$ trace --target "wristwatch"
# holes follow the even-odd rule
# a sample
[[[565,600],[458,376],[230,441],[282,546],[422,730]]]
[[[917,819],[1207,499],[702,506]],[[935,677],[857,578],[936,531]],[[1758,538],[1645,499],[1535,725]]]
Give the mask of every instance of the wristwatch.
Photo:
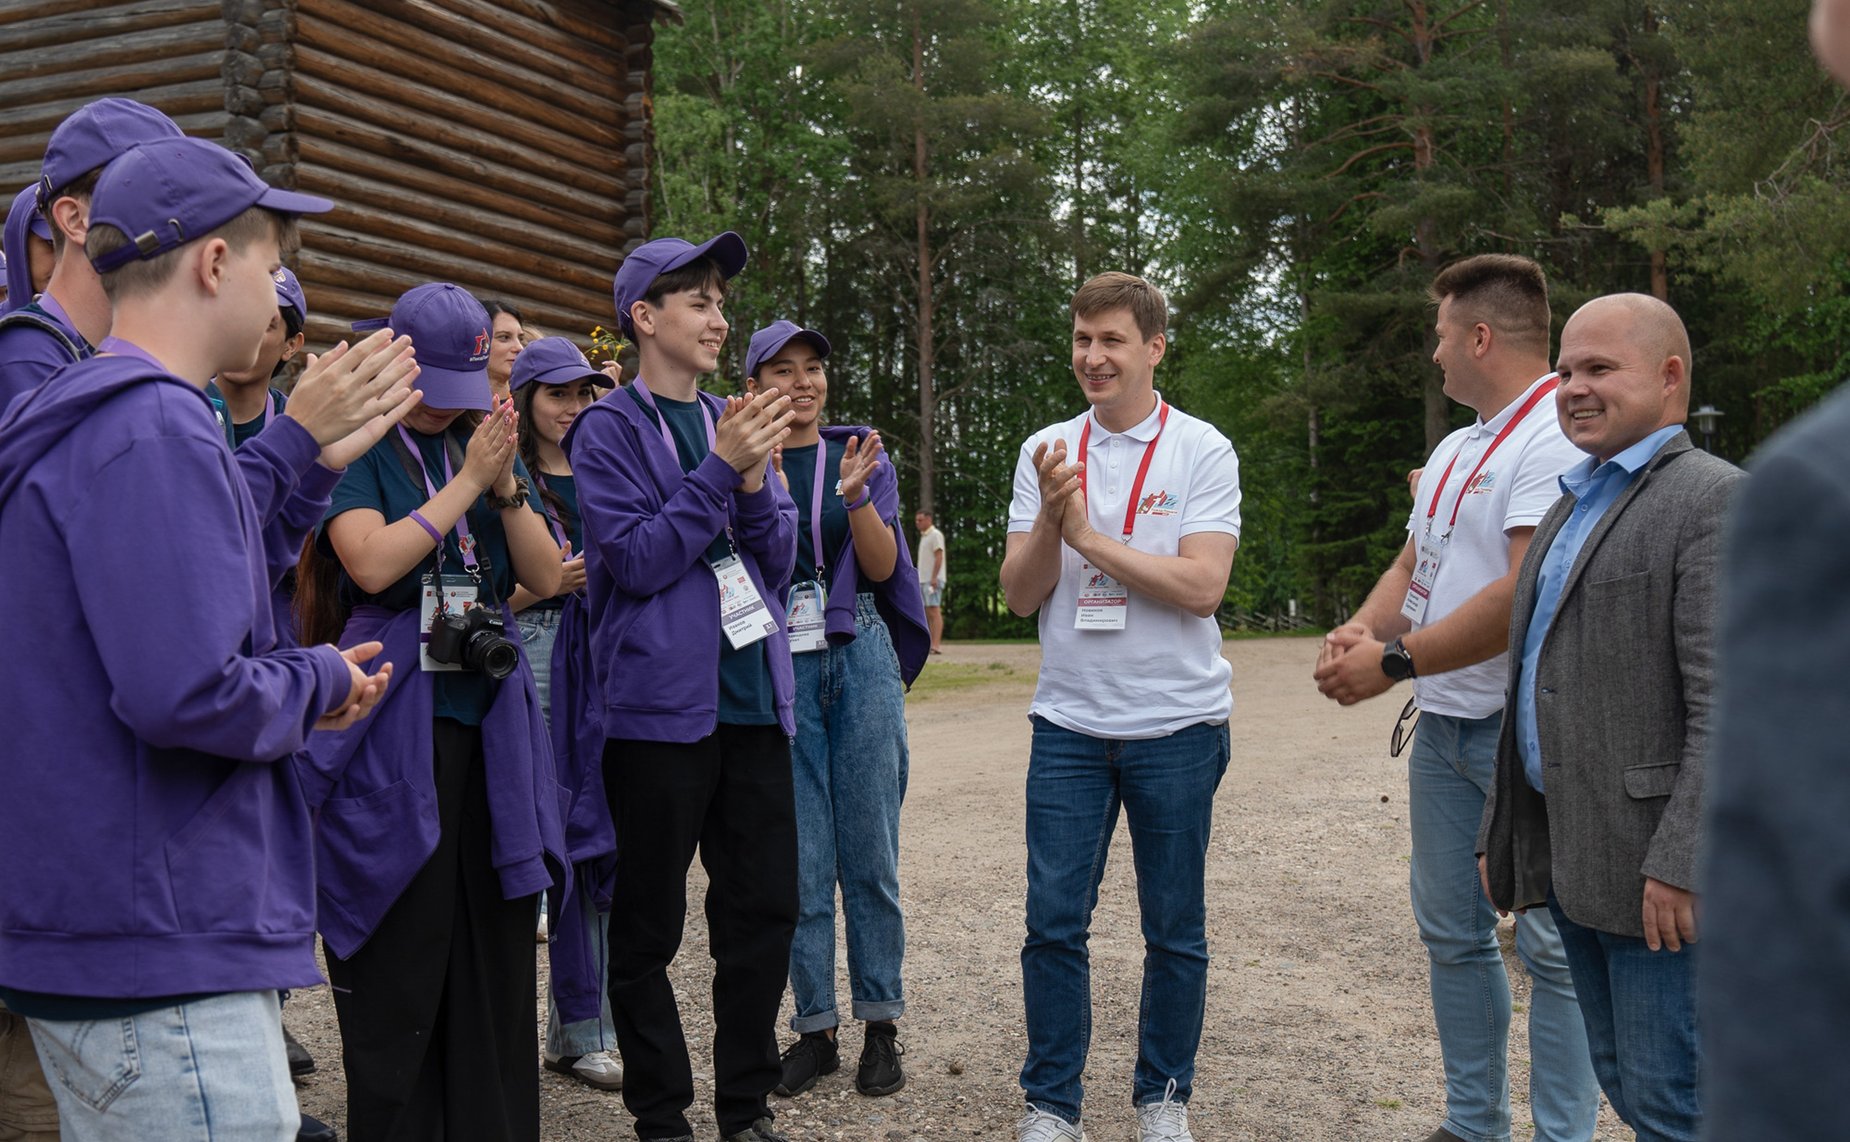
[[[516,476],[515,481],[515,489],[513,494],[505,499],[495,496],[491,490],[487,497],[488,506],[496,510],[504,510],[521,506],[528,502],[530,491],[529,483],[524,478]]]
[[[1417,676],[1413,661],[1401,638],[1397,637],[1385,646],[1382,654],[1381,667],[1385,675],[1395,682],[1406,680]]]

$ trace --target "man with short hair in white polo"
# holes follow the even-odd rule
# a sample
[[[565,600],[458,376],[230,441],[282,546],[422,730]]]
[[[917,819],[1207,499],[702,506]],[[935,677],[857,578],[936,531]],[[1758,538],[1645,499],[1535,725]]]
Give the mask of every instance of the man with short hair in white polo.
[[[1553,414],[1554,373],[1549,362],[1551,323],[1546,279],[1539,265],[1523,256],[1488,254],[1457,261],[1437,274],[1428,292],[1436,305],[1434,362],[1443,370],[1445,395],[1476,412],[1475,423],[1449,434],[1427,461],[1417,481],[1407,543],[1353,618],[1329,634],[1314,675],[1322,693],[1346,706],[1412,679],[1421,714],[1408,760],[1412,907],[1429,959],[1429,982],[1445,1075],[1446,1116],[1424,1142],[1510,1142],[1511,1120],[1507,1048],[1512,1002],[1492,908],[1476,881],[1477,830],[1492,778],[1508,678],[1506,659],[1515,579],[1536,524],[1560,495],[1558,477],[1582,459]],[[1518,919],[1515,948],[1531,975],[1529,1091],[1535,1142],[1585,1142],[1593,1136],[1599,1099],[1574,986],[1556,926],[1545,910],[1535,909]]]
[[[1120,806],[1132,832],[1145,951],[1138,1057],[1131,1091],[1142,1142],[1191,1142],[1186,1115],[1205,1010],[1207,966],[1204,879],[1214,793],[1229,761],[1230,670],[1213,616],[1224,595],[1240,529],[1237,461],[1230,443],[1216,428],[1169,405],[1153,388],[1153,372],[1166,351],[1166,303],[1161,292],[1138,277],[1110,272],[1088,281],[1073,297],[1072,365],[1090,410],[1030,437],[1017,464],[1001,580],[1010,609],[1023,617],[1038,611],[1043,664],[1031,710],[1032,742],[1027,782],[1028,934],[1021,958],[1029,1044],[1021,1079],[1028,1107],[1018,1126],[1018,1142],[1081,1141],[1082,1074],[1090,1037],[1089,923]]]

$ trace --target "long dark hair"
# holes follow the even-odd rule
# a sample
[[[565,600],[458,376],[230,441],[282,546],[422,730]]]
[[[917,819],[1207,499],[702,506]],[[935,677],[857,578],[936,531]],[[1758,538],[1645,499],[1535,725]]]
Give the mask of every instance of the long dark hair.
[[[549,486],[540,467],[538,449],[539,435],[532,425],[531,409],[536,392],[542,383],[535,381],[525,385],[513,395],[515,410],[518,415],[517,448],[520,458],[536,481],[542,500],[551,515],[567,533],[577,529],[577,520],[562,497]]]

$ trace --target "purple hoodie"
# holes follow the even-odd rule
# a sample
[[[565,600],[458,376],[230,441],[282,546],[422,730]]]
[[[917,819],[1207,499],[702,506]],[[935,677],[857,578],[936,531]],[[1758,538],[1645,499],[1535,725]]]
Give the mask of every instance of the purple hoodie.
[[[59,995],[130,998],[308,986],[320,981],[313,957],[314,890],[309,812],[289,756],[304,745],[317,718],[347,698],[350,670],[332,646],[277,650],[263,547],[264,523],[201,390],[133,356],[105,356],[74,365],[0,419],[0,589],[16,602],[7,634],[29,652],[0,655],[0,719],[9,737],[0,762],[0,859],[8,884],[0,899],[0,986]]]
[[[6,300],[0,303],[0,315],[32,302],[35,292],[32,286],[27,238],[36,209],[37,183],[21,190],[10,205],[0,243],[8,253],[5,261],[8,292]]]
[[[590,613],[590,645],[601,694],[603,730],[609,738],[675,742],[697,742],[717,729],[721,640],[717,582],[702,559],[713,538],[730,523],[737,551],[778,627],[765,643],[778,724],[793,736],[793,670],[786,633],[783,600],[795,562],[797,510],[780,480],[768,474],[758,493],[742,493],[739,473],[714,452],[686,473],[649,413],[625,390],[617,390],[582,411],[564,438],[579,491]],[[697,394],[717,418],[725,407],[722,398],[704,392]]]
[[[299,763],[308,801],[317,811],[314,866],[318,878],[319,928],[331,952],[345,959],[358,951],[437,847],[440,830],[433,769],[434,675],[419,668],[419,611],[363,606],[355,608],[341,639],[345,645],[377,639],[385,645],[378,662],[394,664],[393,683],[370,716],[342,732],[318,734]],[[491,826],[491,859],[507,900],[532,895],[555,885],[569,891],[562,825],[570,794],[558,784],[530,667],[523,652],[517,671],[501,682],[481,727]],[[516,626],[503,605],[509,630]]]
[[[868,491],[879,518],[896,533],[897,555],[893,572],[882,582],[861,585],[851,530],[840,552],[829,561],[825,634],[832,645],[844,645],[855,638],[856,594],[864,589],[871,592],[894,645],[904,683],[909,687],[928,659],[930,640],[923,601],[917,586],[915,567],[902,530],[895,526],[899,511],[898,479],[890,459],[876,468],[869,481]],[[819,429],[824,449],[831,440],[845,440],[851,437],[864,440],[873,430],[864,426],[830,426]]]

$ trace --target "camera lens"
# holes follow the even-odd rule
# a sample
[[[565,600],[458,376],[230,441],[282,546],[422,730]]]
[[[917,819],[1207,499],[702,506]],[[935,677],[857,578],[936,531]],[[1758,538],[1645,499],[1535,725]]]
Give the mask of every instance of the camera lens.
[[[505,637],[482,630],[471,637],[466,654],[466,661],[494,680],[504,679],[513,673],[518,664],[519,654],[517,646]]]

